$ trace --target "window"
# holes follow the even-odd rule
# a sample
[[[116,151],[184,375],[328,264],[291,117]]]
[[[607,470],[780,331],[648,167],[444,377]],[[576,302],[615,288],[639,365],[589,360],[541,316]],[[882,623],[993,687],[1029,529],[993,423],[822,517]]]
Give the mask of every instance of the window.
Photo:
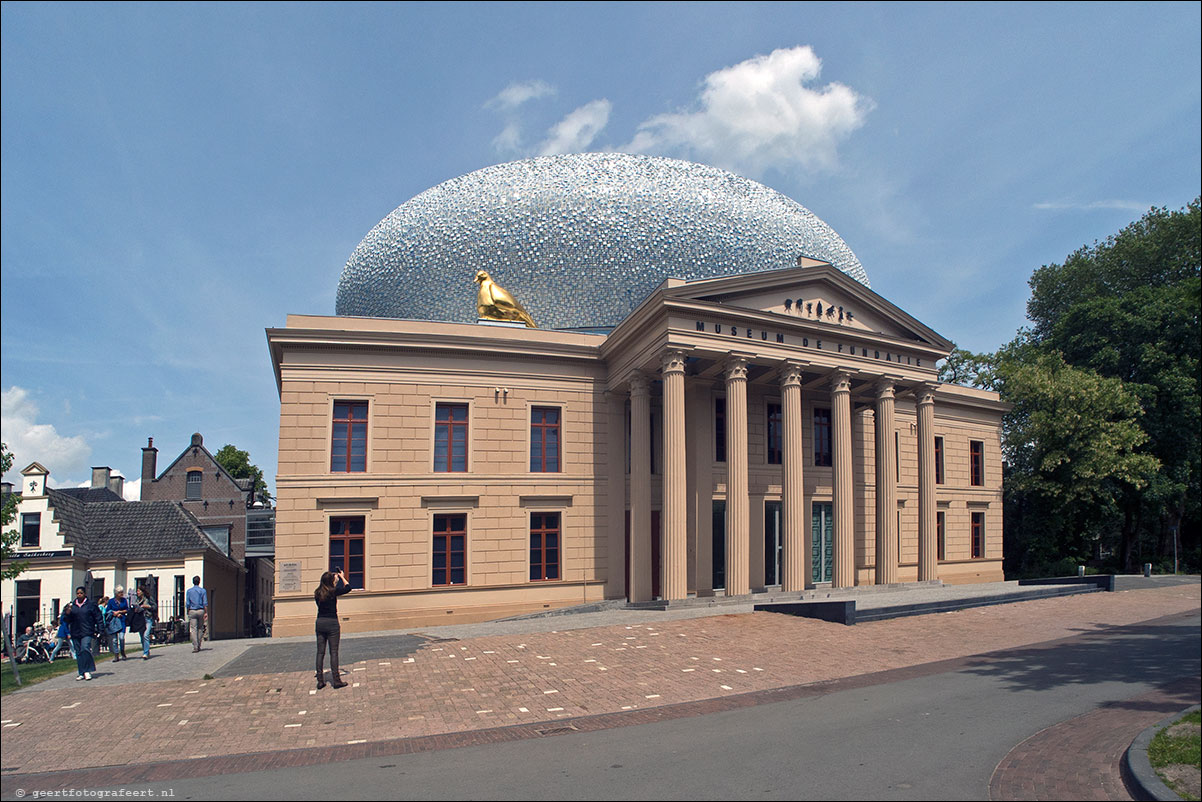
[[[939,510],[936,514],[937,557],[938,562],[946,560],[945,541],[945,512]]]
[[[895,431],[894,455],[895,471],[895,482],[900,483],[900,432]],[[900,532],[900,528],[896,531]]]
[[[460,585],[466,583],[466,514],[438,514],[434,516],[433,530],[432,585]]]
[[[26,548],[36,548],[40,546],[40,527],[41,513],[25,513],[21,515],[21,547]]]
[[[936,484],[944,484],[944,441],[942,437],[934,437],[934,444],[935,480]]]
[[[727,433],[726,420],[726,397],[719,397],[714,399],[714,404],[715,462],[726,462]]]
[[[534,407],[531,414],[530,459],[530,472],[560,472],[561,414],[560,408]]]
[[[436,409],[434,453],[434,470],[438,472],[466,472],[467,466],[468,408],[467,404],[437,404]]]
[[[210,526],[201,527],[204,533],[218,548],[225,555],[229,555],[231,525]]]
[[[983,512],[972,512],[971,524],[972,558],[984,558],[984,537],[985,515]]]
[[[780,404],[767,403],[767,463],[772,464],[782,464],[782,408]]]
[[[814,466],[832,466],[831,421],[831,409],[814,408],[813,412],[814,434]]]
[[[531,513],[530,534],[530,577],[531,581],[556,580],[560,578],[559,563],[560,541],[560,512]]]
[[[970,441],[971,481],[971,485],[976,486],[984,486],[984,466],[983,445],[983,441]]]
[[[367,432],[368,401],[334,401],[331,449],[331,472],[339,473],[366,472]]]
[[[185,577],[182,575],[174,575],[174,592],[173,592],[174,606],[173,616],[178,616],[183,617],[185,612]]]
[[[329,571],[334,572],[344,570],[353,589],[363,589],[365,585],[365,518],[360,516],[330,518],[330,544]]]
[[[186,500],[198,500],[202,498],[203,478],[203,472],[200,470],[192,470],[187,473],[186,482]]]

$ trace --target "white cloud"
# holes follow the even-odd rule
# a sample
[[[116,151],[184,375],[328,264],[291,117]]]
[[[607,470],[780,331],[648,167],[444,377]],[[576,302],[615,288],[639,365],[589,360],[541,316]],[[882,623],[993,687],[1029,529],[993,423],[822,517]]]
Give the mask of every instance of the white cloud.
[[[590,102],[574,110],[548,131],[548,136],[537,148],[538,155],[547,155],[577,152],[586,150],[607,123],[613,106],[608,99],[598,99]]]
[[[35,460],[60,476],[76,474],[89,467],[91,448],[82,436],[64,437],[51,424],[37,423],[38,408],[25,389],[13,385],[0,395],[0,436],[14,457],[12,470],[6,476],[11,482],[15,476],[19,482],[19,471]]]
[[[755,176],[770,168],[832,169],[837,163],[837,144],[862,125],[875,103],[844,84],[832,83],[816,88],[805,86],[819,77],[822,62],[809,46],[799,46],[758,56],[707,75],[695,110],[655,116],[641,123],[633,140],[620,150],[639,153],[682,154]]]
[[[1085,203],[1059,202],[1043,202],[1033,204],[1033,208],[1039,210],[1076,210],[1080,211],[1101,210],[1121,210],[1137,212],[1149,211],[1150,205],[1136,202],[1119,200],[1102,200]]]
[[[514,109],[528,101],[555,94],[555,88],[542,80],[535,79],[527,82],[517,82],[509,84],[497,95],[485,103],[485,107],[506,110]]]

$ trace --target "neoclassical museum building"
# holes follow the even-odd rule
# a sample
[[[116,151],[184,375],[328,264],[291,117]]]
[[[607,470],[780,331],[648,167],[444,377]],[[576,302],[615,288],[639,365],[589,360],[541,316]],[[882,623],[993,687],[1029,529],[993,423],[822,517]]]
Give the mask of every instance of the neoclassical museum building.
[[[357,631],[490,619],[604,600],[674,600],[918,581],[975,582],[1003,580],[1001,418],[1006,407],[994,393],[939,383],[937,366],[953,343],[872,290],[859,260],[833,230],[801,205],[760,184],[711,167],[676,160],[609,153],[543,157],[486,168],[436,186],[399,207],[365,237],[342,271],[335,316],[295,315],[266,333],[281,400],[274,635],[311,632],[314,589],[323,571],[344,568],[356,590],[340,602],[343,628]]]

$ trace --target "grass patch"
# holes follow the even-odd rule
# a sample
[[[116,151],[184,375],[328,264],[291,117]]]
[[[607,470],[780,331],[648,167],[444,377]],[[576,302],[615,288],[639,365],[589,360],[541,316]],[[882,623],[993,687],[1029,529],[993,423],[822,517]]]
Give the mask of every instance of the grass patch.
[[[1171,766],[1191,766],[1195,771],[1202,770],[1202,738],[1199,728],[1202,723],[1202,711],[1193,711],[1157,733],[1148,747],[1148,757],[1152,766],[1159,769]],[[1181,789],[1178,785],[1167,778],[1162,772],[1158,772],[1168,785],[1186,799],[1197,800],[1197,797]],[[1171,734],[1170,730],[1177,730]]]
[[[18,666],[22,685],[17,686],[10,660],[5,660],[0,668],[0,695],[6,695],[20,688],[28,687],[52,678],[77,671],[77,663],[64,648],[53,663],[38,663],[22,664]],[[95,661],[98,665],[112,658],[107,652],[95,657]]]

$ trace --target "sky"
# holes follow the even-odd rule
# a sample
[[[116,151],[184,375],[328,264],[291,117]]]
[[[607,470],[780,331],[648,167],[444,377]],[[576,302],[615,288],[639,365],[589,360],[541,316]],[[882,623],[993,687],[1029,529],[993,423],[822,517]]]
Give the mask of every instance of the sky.
[[[35,459],[51,470],[51,487],[87,483],[91,466],[109,466],[127,477],[126,496],[137,498],[141,449],[152,436],[165,466],[200,432],[211,452],[230,442],[249,453],[274,488],[280,407],[264,332],[292,313],[332,315],[340,270],[359,241],[394,208],[431,186],[482,167],[544,153],[613,150],[691,159],[751,177],[803,204],[835,229],[863,263],[874,290],[965,349],[991,352],[1023,327],[1030,273],[1116,232],[1154,206],[1179,209],[1202,192],[1202,5],[1195,3],[878,4],[798,3],[69,4],[4,2],[0,24],[0,392],[0,434],[15,458],[7,482]]]

